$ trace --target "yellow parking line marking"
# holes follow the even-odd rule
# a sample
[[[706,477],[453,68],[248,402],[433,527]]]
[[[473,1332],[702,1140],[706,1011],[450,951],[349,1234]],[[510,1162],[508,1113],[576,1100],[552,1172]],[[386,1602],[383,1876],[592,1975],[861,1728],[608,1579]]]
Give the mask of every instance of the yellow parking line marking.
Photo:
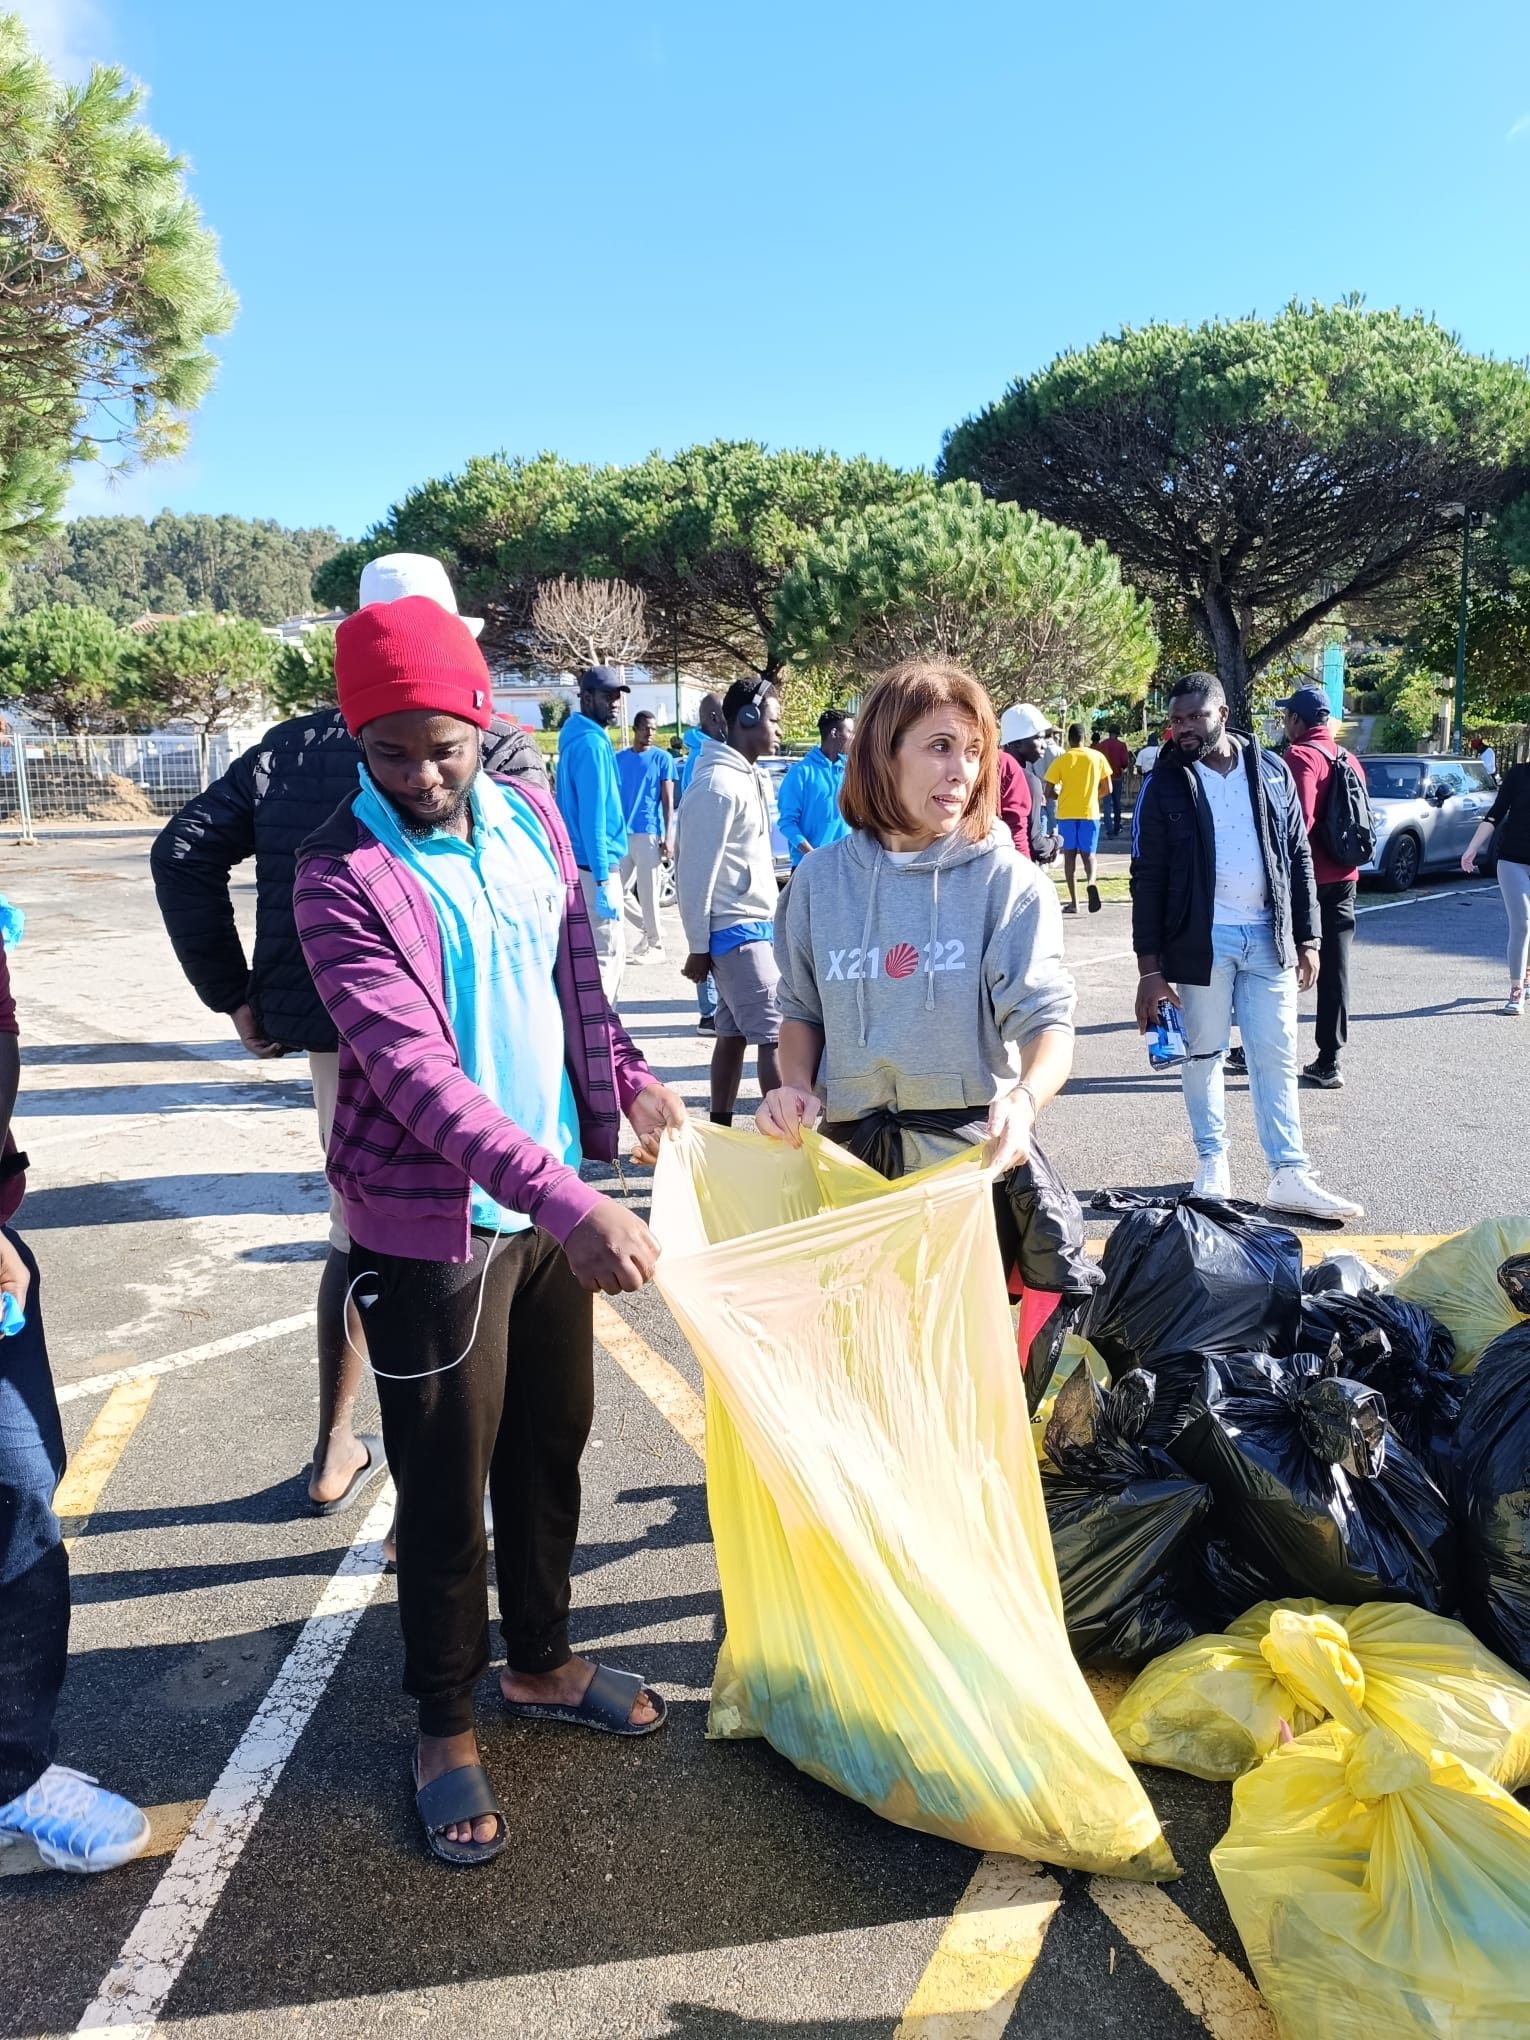
[[[1060,1886],[1039,1866],[1012,1856],[985,1854],[940,1938],[895,2031],[894,2040],[991,2040],[1003,2033],[1042,1947],[1046,1931],[1062,1900]]]
[[[1359,1235],[1336,1230],[1318,1235],[1301,1235],[1304,1262],[1314,1266],[1335,1252],[1346,1251],[1368,1261],[1396,1264],[1398,1271],[1426,1251],[1433,1249],[1455,1235],[1410,1234]],[[1085,1242],[1085,1251],[1097,1259],[1107,1243],[1106,1238],[1091,1238]],[[1272,1223],[1281,1223],[1278,1214],[1269,1214]],[[1384,1266],[1382,1272],[1393,1272]]]
[[[123,1382],[110,1393],[75,1453],[54,1496],[54,1508],[66,1527],[65,1549],[72,1549],[132,1436],[143,1417],[158,1385],[158,1376]]]
[[[204,1802],[199,1799],[153,1806],[143,1809],[150,1823],[150,1839],[139,1860],[172,1855],[189,1832]],[[0,1848],[0,1878],[44,1873],[45,1867],[28,1841],[19,1840]]]
[[[1409,1264],[1420,1255],[1442,1244],[1453,1235],[1406,1234],[1359,1236],[1335,1233],[1328,1240],[1304,1238],[1304,1257],[1313,1261],[1321,1260],[1327,1252],[1341,1249],[1354,1253],[1365,1260]]]
[[[702,1399],[679,1371],[652,1348],[602,1296],[594,1301],[594,1331],[598,1341],[698,1457],[705,1460],[705,1411]]]
[[[1166,1983],[1216,2040],[1276,2040],[1277,2027],[1258,1992],[1238,1968],[1221,1953],[1171,1898],[1158,1887],[1096,1876],[1086,1885],[1090,1897],[1148,1966]]]

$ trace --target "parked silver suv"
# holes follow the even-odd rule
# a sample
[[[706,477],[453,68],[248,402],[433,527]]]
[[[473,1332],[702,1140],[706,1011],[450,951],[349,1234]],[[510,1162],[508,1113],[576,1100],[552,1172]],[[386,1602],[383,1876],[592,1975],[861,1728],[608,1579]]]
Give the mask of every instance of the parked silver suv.
[[[1377,853],[1361,873],[1396,891],[1407,891],[1423,872],[1457,866],[1475,830],[1493,803],[1497,782],[1484,766],[1472,759],[1400,754],[1365,754],[1357,758],[1364,771],[1377,831]]]

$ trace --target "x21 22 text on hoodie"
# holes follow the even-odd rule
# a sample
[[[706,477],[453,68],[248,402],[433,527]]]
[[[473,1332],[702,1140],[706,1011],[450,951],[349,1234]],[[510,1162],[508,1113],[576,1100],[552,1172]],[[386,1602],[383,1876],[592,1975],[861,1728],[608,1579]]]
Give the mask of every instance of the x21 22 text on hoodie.
[[[816,1087],[830,1121],[854,1120],[876,1110],[947,1111],[970,1105],[981,1120],[992,1100],[1018,1082],[1023,1048],[1047,1029],[1072,1032],[1075,992],[1064,962],[1061,911],[1052,882],[1017,854],[1007,831],[998,822],[982,844],[957,835],[905,859],[889,854],[873,836],[859,831],[807,858],[792,876],[776,919],[781,1016],[820,1028],[826,1039]],[[906,1164],[911,1171],[945,1158],[969,1143],[910,1130],[905,1135]]]

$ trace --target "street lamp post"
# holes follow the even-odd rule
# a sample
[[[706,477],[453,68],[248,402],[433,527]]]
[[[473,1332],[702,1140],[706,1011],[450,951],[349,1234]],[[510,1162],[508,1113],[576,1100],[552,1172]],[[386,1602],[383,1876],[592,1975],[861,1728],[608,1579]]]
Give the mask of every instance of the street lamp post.
[[[1464,724],[1468,618],[1470,509],[1463,506],[1462,520],[1461,567],[1455,673],[1454,712],[1452,726],[1452,754],[1459,757],[1464,751]]]

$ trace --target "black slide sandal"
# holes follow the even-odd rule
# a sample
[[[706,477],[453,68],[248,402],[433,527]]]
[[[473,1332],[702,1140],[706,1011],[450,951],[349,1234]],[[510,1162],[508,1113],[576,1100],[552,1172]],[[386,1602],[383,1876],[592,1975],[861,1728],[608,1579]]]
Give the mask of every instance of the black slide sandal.
[[[417,1810],[431,1851],[440,1860],[454,1867],[470,1867],[489,1862],[507,1846],[508,1826],[489,1777],[482,1764],[472,1764],[448,1772],[419,1787],[417,1769],[413,1769]],[[490,1815],[497,1817],[500,1832],[488,1842],[459,1842],[446,1839],[444,1829]]]

